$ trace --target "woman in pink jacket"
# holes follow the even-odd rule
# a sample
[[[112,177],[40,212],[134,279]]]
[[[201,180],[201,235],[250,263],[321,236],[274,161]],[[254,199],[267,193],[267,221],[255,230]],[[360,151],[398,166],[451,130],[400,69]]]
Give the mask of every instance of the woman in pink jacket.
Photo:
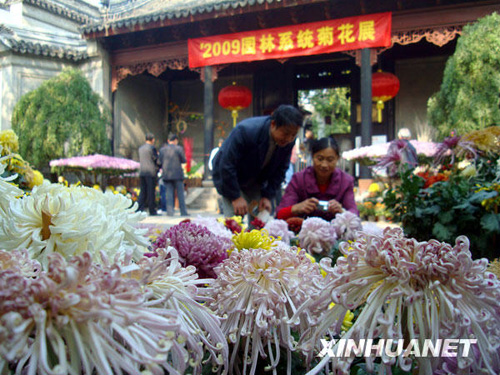
[[[354,178],[336,167],[339,159],[339,148],[334,138],[326,137],[313,142],[312,149],[312,157],[313,165],[301,171],[294,174],[288,185],[277,209],[277,218],[285,220],[290,217],[321,217],[327,220],[333,219],[336,214],[347,210],[359,215],[354,196]]]

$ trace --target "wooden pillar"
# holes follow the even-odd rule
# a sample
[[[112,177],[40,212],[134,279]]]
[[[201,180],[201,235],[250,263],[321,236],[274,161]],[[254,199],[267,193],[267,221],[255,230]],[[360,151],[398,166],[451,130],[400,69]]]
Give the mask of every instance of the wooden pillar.
[[[370,59],[370,49],[366,48],[361,50],[361,147],[371,145],[372,133],[372,75]],[[370,178],[371,174],[369,168],[366,166],[361,166],[360,171],[360,178]]]
[[[214,128],[214,117],[213,113],[214,105],[214,98],[212,74],[213,74],[211,65],[204,67],[204,139],[204,174],[203,178],[206,180],[210,177],[210,173],[208,167],[208,162],[210,153],[213,148]]]

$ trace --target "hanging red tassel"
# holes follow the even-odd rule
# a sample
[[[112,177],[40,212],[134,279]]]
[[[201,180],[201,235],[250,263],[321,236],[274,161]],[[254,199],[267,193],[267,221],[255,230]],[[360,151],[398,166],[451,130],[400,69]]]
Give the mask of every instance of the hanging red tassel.
[[[186,159],[186,171],[189,173],[191,169],[192,156],[193,148],[193,138],[190,138],[186,137],[184,138],[183,139],[183,143]]]

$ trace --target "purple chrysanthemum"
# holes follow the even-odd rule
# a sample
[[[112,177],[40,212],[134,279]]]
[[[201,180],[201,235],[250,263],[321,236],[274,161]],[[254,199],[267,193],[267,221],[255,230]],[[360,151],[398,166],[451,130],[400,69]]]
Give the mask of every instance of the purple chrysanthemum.
[[[315,217],[311,217],[304,220],[300,231],[298,235],[301,247],[307,250],[310,254],[320,254],[329,252],[337,240],[337,237],[335,229],[329,222],[323,219]]]
[[[280,237],[281,241],[287,244],[290,244],[290,240],[294,235],[293,231],[289,230],[287,222],[283,220],[277,219],[273,219],[266,223],[263,229],[267,230],[270,235],[276,238]]]
[[[216,278],[214,267],[221,263],[227,256],[227,251],[232,247],[232,242],[230,239],[215,235],[210,230],[205,227],[188,222],[183,222],[170,228],[160,235],[153,245],[153,250],[164,246],[167,242],[178,251],[180,263],[184,266],[192,265],[196,267],[200,278]]]

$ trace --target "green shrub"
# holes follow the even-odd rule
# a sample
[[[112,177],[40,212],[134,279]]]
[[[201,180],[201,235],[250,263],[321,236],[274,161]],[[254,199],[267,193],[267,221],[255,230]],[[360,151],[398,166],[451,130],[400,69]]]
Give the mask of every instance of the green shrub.
[[[110,111],[104,108],[103,101],[92,89],[89,83],[78,69],[66,69],[56,77],[45,82],[38,88],[24,95],[15,106],[12,118],[12,127],[19,138],[19,151],[22,156],[38,168],[48,167],[49,161],[54,159],[95,153],[110,154],[110,141],[107,136],[107,127],[110,123]]]
[[[429,99],[428,106],[428,119],[430,124],[438,129],[442,139],[453,131],[461,135],[471,131],[500,124],[499,93],[500,89],[500,14],[494,13],[479,20],[475,23],[464,27],[462,35],[458,40],[456,50],[447,62],[440,90]]]

